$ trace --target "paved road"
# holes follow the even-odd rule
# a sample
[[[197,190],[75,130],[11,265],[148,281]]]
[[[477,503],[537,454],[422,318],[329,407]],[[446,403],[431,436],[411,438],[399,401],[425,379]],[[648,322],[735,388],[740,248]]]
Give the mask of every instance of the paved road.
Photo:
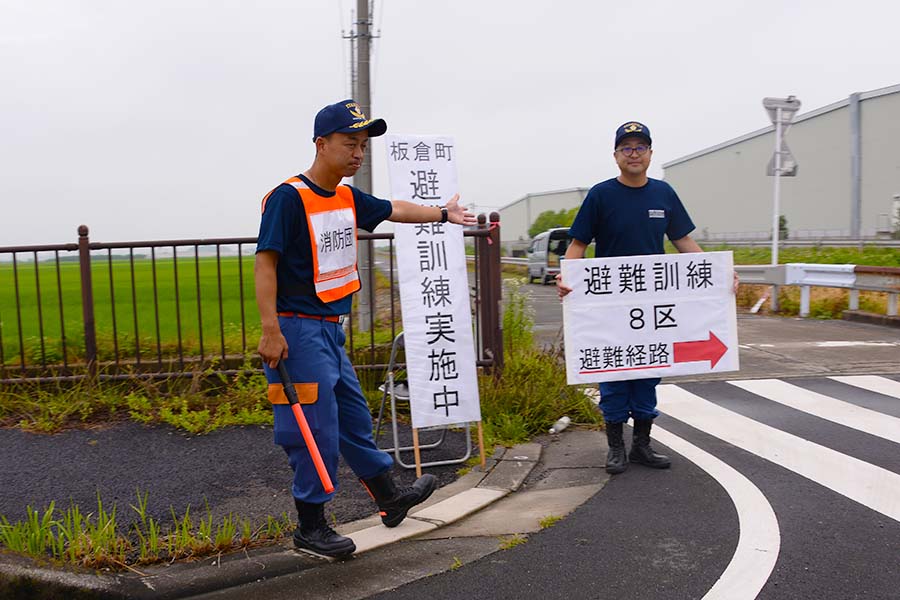
[[[600,598],[611,597],[641,599],[710,598],[742,599],[896,598],[900,583],[900,385],[899,377],[851,377],[839,380],[825,377],[724,382],[697,382],[661,387],[660,404],[665,413],[657,422],[673,459],[673,469],[661,473],[633,466],[623,475],[612,478],[605,488],[563,522],[531,537],[526,544],[376,596],[395,599],[491,597]]]

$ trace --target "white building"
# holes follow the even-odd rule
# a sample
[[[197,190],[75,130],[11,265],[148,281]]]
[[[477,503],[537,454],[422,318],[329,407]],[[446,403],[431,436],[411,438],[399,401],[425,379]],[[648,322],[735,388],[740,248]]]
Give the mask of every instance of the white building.
[[[796,177],[781,177],[780,213],[786,218],[791,237],[849,236],[853,237],[883,235],[892,229],[892,217],[900,203],[900,84],[872,91],[852,94],[849,98],[797,116],[785,139],[799,166]],[[766,175],[766,167],[774,152],[774,126],[770,126],[664,164],[664,179],[674,187],[686,205],[697,227],[693,237],[766,237],[771,233],[773,205],[773,178]]]
[[[590,188],[579,187],[560,190],[529,194],[499,209],[501,229],[501,240],[508,251],[512,249],[519,249],[519,246],[526,247],[529,240],[528,229],[539,215],[546,211],[553,211],[568,210],[581,205]]]

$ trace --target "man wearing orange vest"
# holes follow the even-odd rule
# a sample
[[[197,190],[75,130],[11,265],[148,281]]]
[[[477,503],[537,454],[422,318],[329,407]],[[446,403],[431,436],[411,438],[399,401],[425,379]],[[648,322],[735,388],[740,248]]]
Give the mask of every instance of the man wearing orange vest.
[[[323,505],[334,495],[324,490],[283,391],[276,367],[282,359],[297,390],[304,413],[332,481],[336,480],[339,453],[363,483],[377,503],[385,526],[395,527],[404,519],[409,509],[427,499],[436,487],[434,475],[424,474],[408,489],[397,488],[391,474],[394,459],[376,447],[372,433],[372,418],[358,380],[344,350],[343,315],[350,313],[352,296],[360,287],[357,265],[357,227],[371,231],[384,220],[409,223],[442,222],[470,225],[476,220],[458,204],[458,194],[443,207],[423,206],[408,202],[382,200],[340,182],[354,175],[361,166],[369,139],[386,133],[385,120],[366,118],[357,103],[350,99],[324,107],[316,116],[314,127],[315,158],[311,168],[277,187],[264,198],[255,265],[256,296],[262,323],[262,332],[258,348],[269,384],[269,399],[273,403],[275,443],[284,447],[294,474],[292,489],[300,522],[293,535],[295,546],[331,557],[347,556],[356,550],[352,540],[336,533],[326,522]]]

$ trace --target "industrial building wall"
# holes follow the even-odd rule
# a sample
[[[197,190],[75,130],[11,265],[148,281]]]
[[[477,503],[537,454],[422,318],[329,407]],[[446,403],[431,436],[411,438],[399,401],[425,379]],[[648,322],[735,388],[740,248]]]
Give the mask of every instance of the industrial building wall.
[[[772,126],[664,164],[665,178],[678,192],[697,224],[696,237],[743,233],[766,237],[772,228],[773,178],[765,175],[765,168],[774,151],[774,128]],[[853,189],[853,114],[851,98],[799,115],[785,138],[800,167],[797,177],[782,177],[780,213],[784,215],[792,233],[802,236],[851,235]],[[895,196],[900,192],[900,85],[859,93],[860,177],[860,230],[864,237],[890,231]]]
[[[704,234],[741,233],[755,233],[759,236],[771,231],[773,210],[773,178],[766,175],[766,167],[774,151],[774,131],[769,131],[684,161],[665,167],[664,177],[677,191],[697,226],[695,237],[703,238]],[[786,218],[790,230],[845,230],[849,228],[850,165],[849,150],[850,128],[847,107],[842,107],[793,124],[785,140],[799,164],[797,177],[782,177],[780,211]]]
[[[554,211],[565,210],[580,206],[587,193],[587,188],[574,188],[570,189],[528,195],[500,209],[501,225],[501,238],[503,242],[525,241],[530,240],[528,229],[537,217],[543,212],[550,210]]]
[[[866,99],[861,102],[861,154],[862,158],[861,173],[862,180],[861,189],[861,220],[863,231],[874,229],[884,232],[890,231],[893,206],[893,197],[900,194],[900,92]]]
[[[499,208],[501,232],[501,241],[524,240],[528,239],[527,231],[530,225],[528,210],[529,208],[527,201],[521,201],[500,209]]]

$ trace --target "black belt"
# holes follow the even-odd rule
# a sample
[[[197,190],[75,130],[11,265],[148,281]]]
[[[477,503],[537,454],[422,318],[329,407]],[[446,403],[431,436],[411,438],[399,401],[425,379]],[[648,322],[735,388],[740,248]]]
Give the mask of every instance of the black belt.
[[[344,315],[312,315],[290,311],[282,311],[277,313],[278,316],[285,317],[303,318],[331,322],[341,324],[344,322]]]

